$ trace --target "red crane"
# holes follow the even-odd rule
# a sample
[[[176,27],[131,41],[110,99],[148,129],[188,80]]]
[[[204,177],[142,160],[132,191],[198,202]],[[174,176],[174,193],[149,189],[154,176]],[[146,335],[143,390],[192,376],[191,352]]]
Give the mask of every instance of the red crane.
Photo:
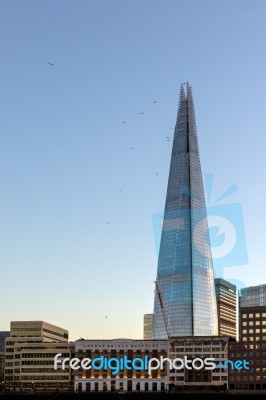
[[[165,327],[168,339],[171,337],[166,314],[164,306],[162,294],[161,292],[157,281],[155,281],[155,286],[157,294],[158,294],[159,302],[161,309],[163,317]]]

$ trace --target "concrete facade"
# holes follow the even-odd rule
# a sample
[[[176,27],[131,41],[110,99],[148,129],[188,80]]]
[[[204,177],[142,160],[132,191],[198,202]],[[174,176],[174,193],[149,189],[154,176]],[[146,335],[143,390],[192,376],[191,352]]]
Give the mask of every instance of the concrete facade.
[[[26,391],[36,391],[66,389],[73,390],[72,371],[68,368],[64,371],[58,371],[54,370],[54,358],[57,353],[61,353],[66,357],[71,357],[74,349],[74,343],[68,343],[68,331],[48,323],[41,321],[20,321],[16,322],[11,322],[11,331],[10,336],[5,338],[5,390]]]
[[[125,368],[114,376],[109,369],[97,372],[92,370],[82,370],[74,372],[74,382],[75,390],[82,391],[160,391],[166,389],[167,375],[166,368],[162,370],[155,370],[149,375],[147,371],[126,370]],[[114,357],[119,358],[126,356],[131,360],[135,358],[143,358],[147,356],[150,358],[163,356],[166,357],[167,353],[167,341],[161,340],[152,341],[146,340],[116,339],[112,340],[78,340],[75,344],[75,357],[83,359],[87,357],[91,359],[103,356],[109,359]]]

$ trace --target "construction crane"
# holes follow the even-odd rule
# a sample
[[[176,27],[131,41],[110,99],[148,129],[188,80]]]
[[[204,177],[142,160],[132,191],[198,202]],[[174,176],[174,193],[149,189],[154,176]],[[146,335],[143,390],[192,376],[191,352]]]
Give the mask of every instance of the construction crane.
[[[168,340],[169,339],[171,338],[170,331],[168,324],[167,318],[165,310],[164,305],[162,294],[161,292],[157,281],[155,281],[155,287],[159,300],[160,307],[162,312],[164,323],[167,335]]]

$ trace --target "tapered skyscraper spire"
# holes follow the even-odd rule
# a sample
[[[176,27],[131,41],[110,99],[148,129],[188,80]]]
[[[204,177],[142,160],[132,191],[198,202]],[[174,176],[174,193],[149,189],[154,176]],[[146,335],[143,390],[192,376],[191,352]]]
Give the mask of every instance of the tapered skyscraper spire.
[[[210,245],[207,219],[198,145],[194,107],[191,88],[188,83],[181,86],[178,112],[173,144],[161,239],[157,275],[157,291],[155,291],[154,311],[153,334],[154,339],[165,338],[169,336],[195,336],[218,335],[217,311],[216,302],[212,260]]]

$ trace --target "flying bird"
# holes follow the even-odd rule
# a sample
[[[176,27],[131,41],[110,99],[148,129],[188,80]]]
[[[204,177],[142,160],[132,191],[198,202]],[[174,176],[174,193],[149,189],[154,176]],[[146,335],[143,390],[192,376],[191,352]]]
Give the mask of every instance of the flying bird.
[[[52,63],[48,62],[48,65],[55,67],[56,66]]]
[[[110,224],[110,222],[108,221],[106,221],[106,224]]]
[[[155,173],[158,177],[158,172],[156,172]]]
[[[156,100],[152,102],[154,103],[152,104],[154,104],[158,101]]]
[[[172,129],[173,129],[173,127],[169,128]]]
[[[125,124],[126,122],[127,121],[123,121],[122,124]]]
[[[120,192],[123,192],[123,189],[120,189]]]
[[[145,113],[143,112],[138,113],[141,115]]]
[[[131,147],[130,146],[130,150],[133,150],[135,148]]]

